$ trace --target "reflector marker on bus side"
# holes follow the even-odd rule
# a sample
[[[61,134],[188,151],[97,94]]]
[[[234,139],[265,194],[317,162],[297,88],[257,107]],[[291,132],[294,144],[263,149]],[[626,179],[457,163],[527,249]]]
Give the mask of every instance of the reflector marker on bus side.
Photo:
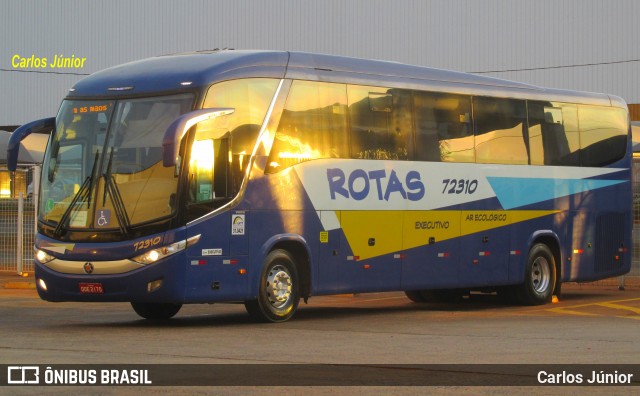
[[[574,249],[573,252],[573,254],[581,254],[585,251],[582,249]]]
[[[223,264],[226,265],[234,265],[238,263],[238,260],[236,259],[225,259],[227,260],[223,260]]]
[[[359,256],[347,256],[347,260],[350,261],[357,261],[359,260]]]
[[[521,251],[519,250],[512,250],[511,252],[510,250],[510,255],[521,255]]]
[[[440,258],[447,258],[451,255],[450,254],[449,252],[442,252],[438,253],[437,257]]]
[[[394,254],[394,259],[404,259],[405,257],[405,255],[403,254]]]
[[[481,251],[480,253],[479,251],[479,256],[481,257],[485,257],[490,255],[490,252],[488,251]]]

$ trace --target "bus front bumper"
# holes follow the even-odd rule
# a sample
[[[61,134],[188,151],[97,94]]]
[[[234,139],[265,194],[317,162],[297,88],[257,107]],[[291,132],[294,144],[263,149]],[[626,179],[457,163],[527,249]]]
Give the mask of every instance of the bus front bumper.
[[[177,265],[177,257],[173,256],[150,265],[124,273],[103,275],[77,274],[70,274],[58,272],[35,260],[35,277],[38,294],[43,300],[55,302],[71,301],[86,302],[147,302],[180,303],[184,302],[185,282],[185,270]]]

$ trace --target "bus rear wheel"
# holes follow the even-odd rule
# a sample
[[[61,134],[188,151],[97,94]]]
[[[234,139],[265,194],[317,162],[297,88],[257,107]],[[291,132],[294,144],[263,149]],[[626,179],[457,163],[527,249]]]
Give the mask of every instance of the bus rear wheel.
[[[169,319],[176,315],[181,308],[183,304],[161,303],[149,303],[131,302],[132,307],[137,314],[143,318],[153,320],[164,320]]]
[[[288,320],[293,317],[297,309],[300,297],[299,288],[299,279],[296,265],[294,260],[290,253],[284,250],[278,250],[271,251],[265,260],[265,265],[261,276],[257,299],[245,302],[245,308],[252,318],[262,322],[283,322]]]
[[[556,282],[556,268],[554,256],[548,247],[544,244],[536,244],[531,248],[525,270],[525,281],[515,289],[516,295],[518,299],[522,304],[529,305],[541,305],[551,301]]]

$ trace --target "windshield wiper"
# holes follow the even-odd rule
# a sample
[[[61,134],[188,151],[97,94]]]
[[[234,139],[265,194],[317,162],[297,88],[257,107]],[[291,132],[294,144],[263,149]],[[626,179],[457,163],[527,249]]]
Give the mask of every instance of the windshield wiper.
[[[68,221],[73,210],[81,199],[87,203],[87,209],[90,209],[91,203],[90,196],[93,189],[93,184],[94,174],[98,161],[99,153],[97,150],[96,152],[91,172],[84,181],[77,193],[76,193],[60,219],[54,231],[54,236],[59,236],[63,228]]]
[[[113,148],[112,146],[110,153],[106,172],[102,176],[105,182],[102,206],[105,206],[107,193],[110,196],[119,225],[120,230],[123,235],[128,235],[130,228],[130,221],[122,198],[111,171],[112,167],[113,152]]]

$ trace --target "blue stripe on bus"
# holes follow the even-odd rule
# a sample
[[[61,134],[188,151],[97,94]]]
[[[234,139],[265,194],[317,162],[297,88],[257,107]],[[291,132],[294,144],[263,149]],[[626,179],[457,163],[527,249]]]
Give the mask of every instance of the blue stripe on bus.
[[[626,180],[606,180],[584,179],[561,179],[539,178],[486,177],[490,184],[504,210],[505,209],[511,209],[584,192],[602,188],[626,182]]]

